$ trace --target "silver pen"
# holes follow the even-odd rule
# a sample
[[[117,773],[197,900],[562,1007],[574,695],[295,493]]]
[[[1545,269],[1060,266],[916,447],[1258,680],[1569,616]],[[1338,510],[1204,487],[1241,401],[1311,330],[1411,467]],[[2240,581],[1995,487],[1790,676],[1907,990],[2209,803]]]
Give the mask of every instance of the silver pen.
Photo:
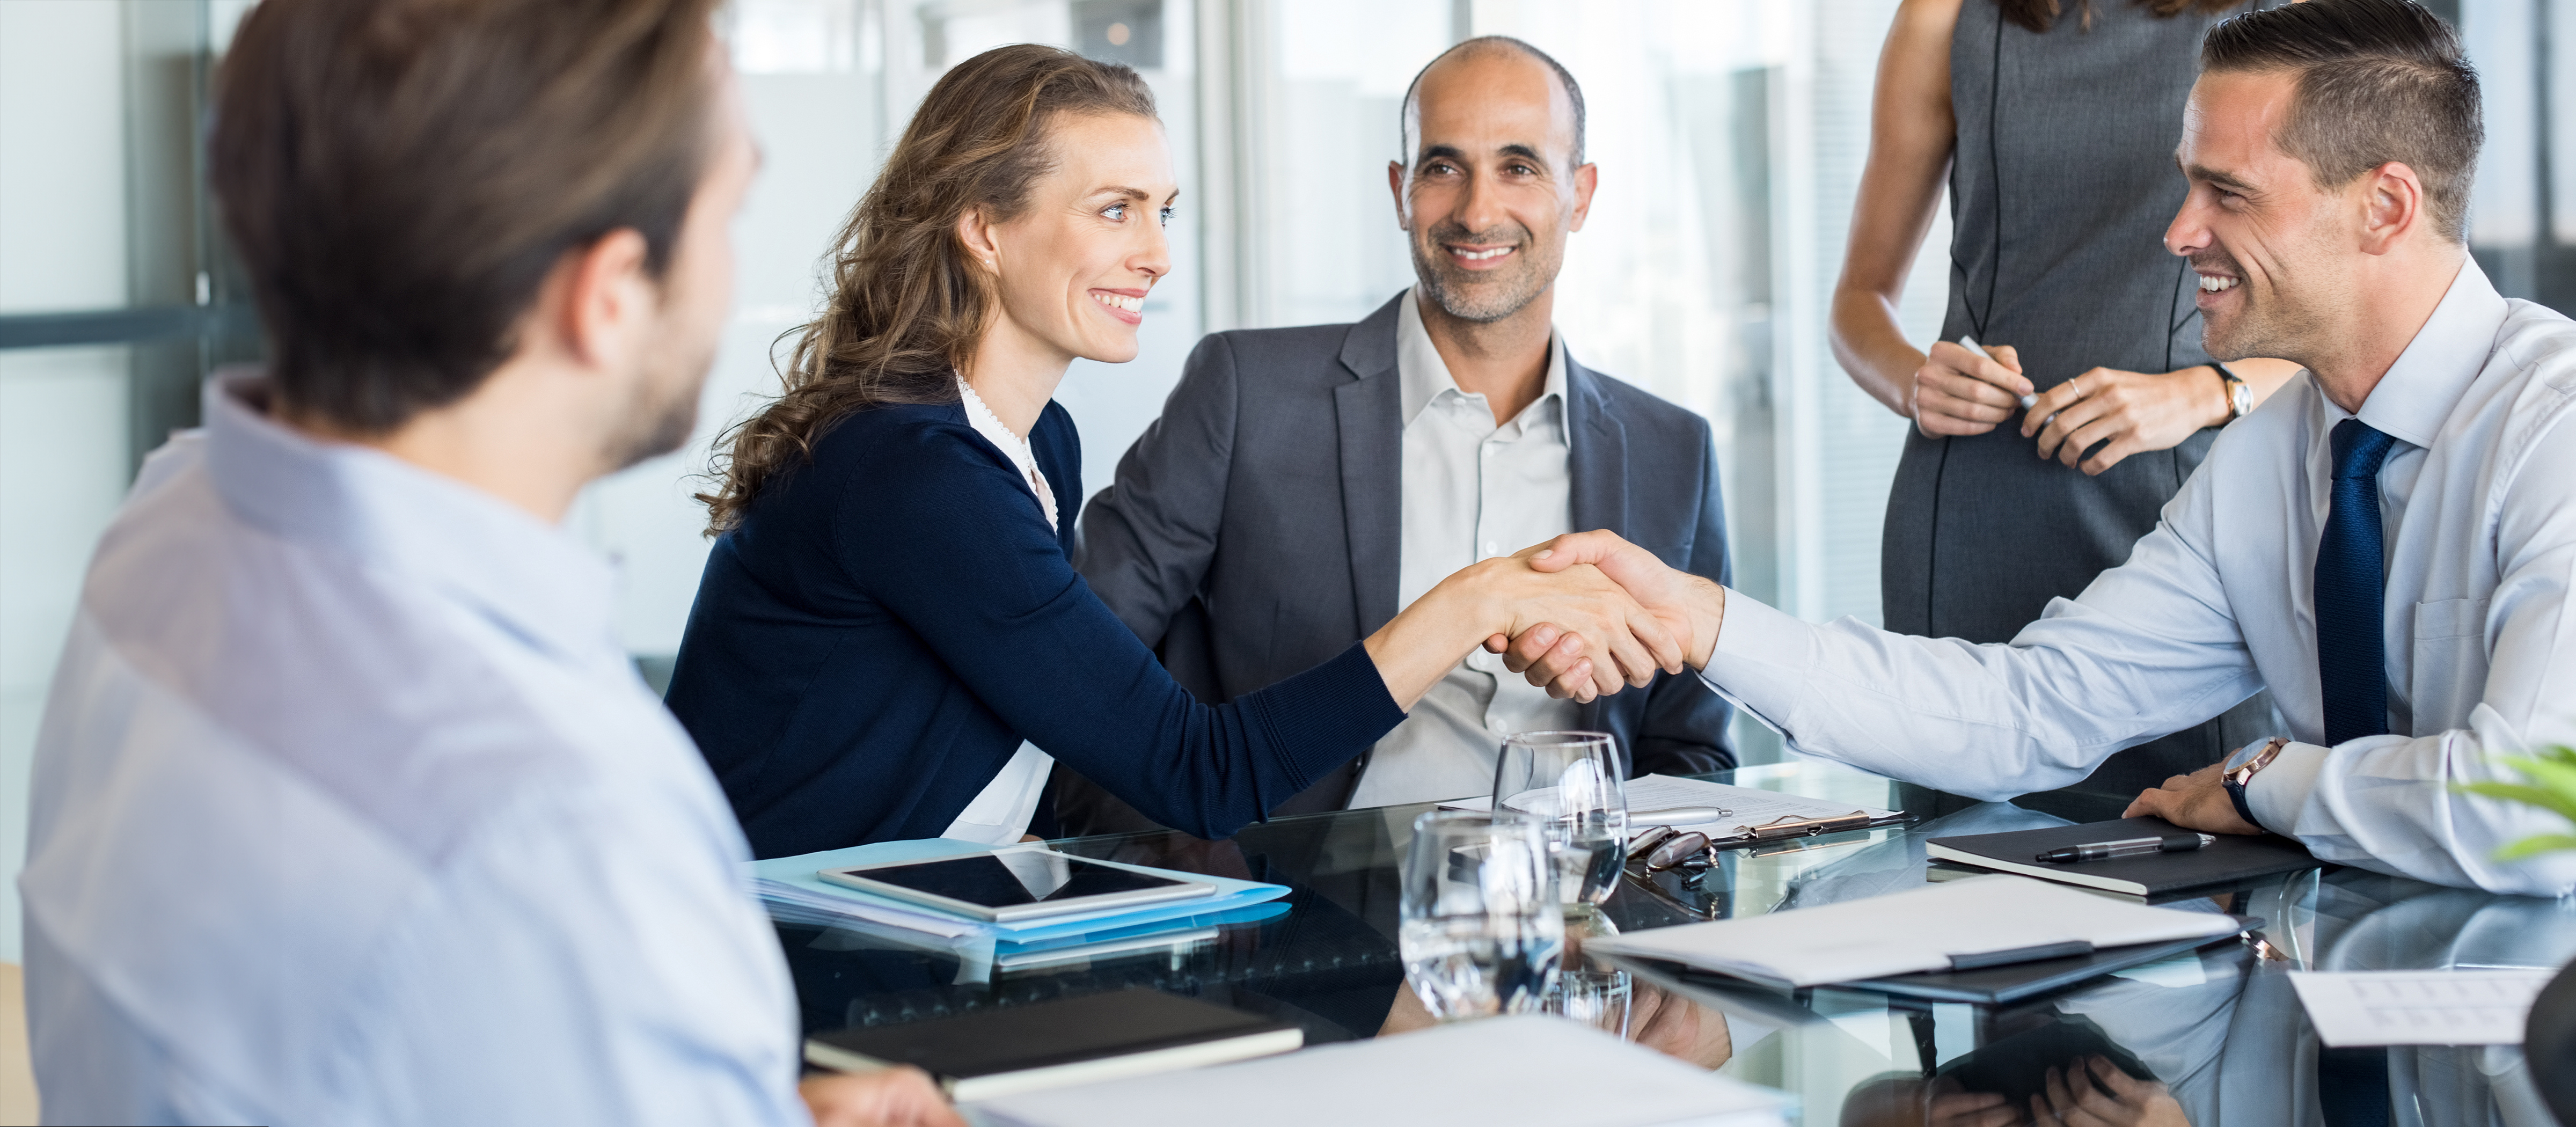
[[[1972,336],[1963,334],[1958,343],[1990,359],[1998,359]],[[2018,396],[2020,404],[2025,409],[2035,406],[2038,398],[2035,394]]]
[[[2177,834],[2089,843],[2042,852],[2035,856],[2040,863],[2074,863],[2149,855],[2161,853],[2194,851],[2212,844],[2218,839],[2213,835],[2202,833]]]

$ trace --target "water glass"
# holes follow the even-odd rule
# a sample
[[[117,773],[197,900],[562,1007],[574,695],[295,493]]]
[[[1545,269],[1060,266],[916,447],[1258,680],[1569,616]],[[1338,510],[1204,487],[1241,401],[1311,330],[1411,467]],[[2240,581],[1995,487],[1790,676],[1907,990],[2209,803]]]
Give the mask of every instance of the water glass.
[[[1541,998],[1540,1012],[1567,1017],[1624,1038],[1628,1035],[1633,1003],[1633,981],[1629,972],[1617,970],[1565,969],[1560,971],[1558,983]]]
[[[1401,873],[1399,940],[1408,982],[1433,1017],[1447,1020],[1533,1011],[1557,976],[1564,943],[1563,920],[1545,831],[1538,820],[1520,815],[1434,810],[1417,817]]]
[[[1545,731],[1512,735],[1501,748],[1493,794],[1495,811],[1524,813],[1542,820],[1559,876],[1559,893],[1567,905],[1600,905],[1615,889],[1624,865],[1629,813],[1624,789],[1625,765],[1612,735],[1597,732]]]

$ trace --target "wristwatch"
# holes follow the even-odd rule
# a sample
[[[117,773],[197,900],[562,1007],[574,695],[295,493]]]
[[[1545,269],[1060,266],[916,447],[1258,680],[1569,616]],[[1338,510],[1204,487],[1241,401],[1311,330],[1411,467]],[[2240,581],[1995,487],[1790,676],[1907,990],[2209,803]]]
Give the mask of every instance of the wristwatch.
[[[2258,744],[2249,744],[2230,755],[2222,764],[2223,785],[2240,817],[2259,830],[2265,829],[2251,810],[2246,787],[2257,774],[2272,763],[2290,740],[2285,737],[2273,737]]]
[[[2229,405],[2229,422],[2249,414],[2254,405],[2250,386],[2221,363],[2213,361],[2208,364],[2219,374]]]

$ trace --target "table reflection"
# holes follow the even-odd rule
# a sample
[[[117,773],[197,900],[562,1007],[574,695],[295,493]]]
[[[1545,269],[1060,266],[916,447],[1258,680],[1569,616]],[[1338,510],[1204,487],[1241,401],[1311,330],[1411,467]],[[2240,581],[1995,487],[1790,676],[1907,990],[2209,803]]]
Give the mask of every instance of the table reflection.
[[[1582,937],[1841,903],[1971,874],[1926,862],[1923,842],[1933,837],[2037,828],[2117,817],[2117,807],[2063,794],[1985,804],[1822,764],[1805,763],[1748,769],[1712,779],[1912,812],[1915,824],[1721,853],[1717,865],[1697,874],[1631,872],[1608,902],[1573,928],[1566,965],[1584,977],[1562,1005],[1568,1014],[1683,1061],[1796,1094],[1803,1124],[2121,1123],[2272,1127],[2322,1122],[2317,1040],[2289,986],[2288,971],[2560,966],[2576,956],[2576,904],[2444,889],[2349,869],[2288,874],[2169,905],[2262,918],[2254,937],[2122,972],[2061,994],[2004,1006],[1919,1003],[1851,990],[1772,991],[1695,977],[1687,982],[1602,963],[1582,953]],[[1288,885],[1292,893],[1262,914],[1194,922],[1167,935],[1093,938],[1044,951],[934,942],[896,929],[780,927],[810,1031],[909,1022],[967,1010],[1142,985],[1295,1021],[1313,1043],[1402,1033],[1431,1023],[1404,983],[1397,945],[1397,868],[1420,805],[1277,819],[1219,843],[1159,832],[1056,842],[1067,853]],[[2369,1049],[2360,1066],[2410,1125],[2550,1125],[2517,1047]]]

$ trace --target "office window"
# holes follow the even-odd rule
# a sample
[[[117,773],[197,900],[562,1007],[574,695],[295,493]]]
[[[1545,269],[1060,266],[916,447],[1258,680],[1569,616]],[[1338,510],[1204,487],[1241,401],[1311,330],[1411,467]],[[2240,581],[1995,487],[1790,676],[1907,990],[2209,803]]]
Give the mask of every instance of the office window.
[[[1172,237],[1176,272],[1149,299],[1142,355],[1128,366],[1077,363],[1058,396],[1083,428],[1086,490],[1101,489],[1207,329],[1355,320],[1412,282],[1384,179],[1404,85],[1433,54],[1471,33],[1516,34],[1557,55],[1585,85],[1601,189],[1589,227],[1572,242],[1559,296],[1558,322],[1584,361],[1705,414],[1715,425],[1740,588],[1811,619],[1878,616],[1878,529],[1904,423],[1858,392],[1825,351],[1825,317],[1865,148],[1874,61],[1896,0],[730,0],[721,17],[768,163],[737,226],[739,300],[688,447],[588,490],[571,525],[622,566],[621,637],[653,669],[675,652],[706,550],[697,493],[713,437],[776,389],[771,350],[822,301],[821,256],[919,99],[951,64],[1001,42],[1046,41],[1138,67],[1157,92],[1184,194]],[[218,364],[259,357],[258,330],[204,195],[197,151],[210,69],[251,0],[13,0],[0,4],[0,871],[15,871],[33,730],[93,544],[145,453],[196,419],[197,383]],[[2576,0],[2432,0],[2434,11],[2457,21],[2483,78],[2489,135],[2472,202],[2472,248],[2505,293],[2576,311]],[[1918,343],[1938,332],[1946,212],[1910,280],[1900,318]],[[0,899],[0,959],[15,957],[14,900]],[[1745,730],[1753,759],[1773,754],[1765,734]]]

